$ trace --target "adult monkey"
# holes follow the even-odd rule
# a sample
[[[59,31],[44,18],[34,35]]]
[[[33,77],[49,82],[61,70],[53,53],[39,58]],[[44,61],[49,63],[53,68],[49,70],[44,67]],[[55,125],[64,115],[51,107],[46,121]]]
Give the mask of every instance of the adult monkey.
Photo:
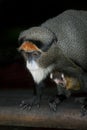
[[[87,23],[87,12],[85,11],[68,10],[66,11],[65,11],[59,15],[53,18],[48,20],[42,24],[38,27],[33,27],[24,31],[20,33],[19,37],[19,41],[21,44],[19,48],[19,51],[21,51],[25,59],[27,68],[28,68],[32,75],[34,80],[36,83],[36,92],[38,96],[37,104],[39,103],[41,94],[41,87],[43,83],[43,81],[53,69],[56,69],[62,72],[75,78],[77,78],[81,85],[81,87],[84,87],[84,71],[86,74],[87,70]],[[30,105],[31,106],[33,105],[36,98],[37,97],[35,97]]]

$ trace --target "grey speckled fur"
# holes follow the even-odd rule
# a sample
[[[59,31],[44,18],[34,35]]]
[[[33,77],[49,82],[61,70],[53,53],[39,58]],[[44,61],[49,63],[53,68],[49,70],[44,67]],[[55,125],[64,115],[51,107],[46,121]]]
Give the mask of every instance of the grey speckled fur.
[[[43,23],[41,26],[49,28],[53,32],[54,32],[58,39],[58,46],[62,49],[63,53],[80,65],[86,70],[87,70],[87,11],[80,11],[72,10],[68,10],[64,12],[56,17],[50,19]]]

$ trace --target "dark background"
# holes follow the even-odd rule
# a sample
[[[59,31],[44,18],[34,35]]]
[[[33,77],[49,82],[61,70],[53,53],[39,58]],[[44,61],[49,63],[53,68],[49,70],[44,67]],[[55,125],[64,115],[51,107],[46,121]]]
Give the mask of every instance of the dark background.
[[[0,0],[0,24],[1,28],[10,27],[14,27],[16,26],[20,27],[24,27],[28,26],[27,27],[39,24],[43,22],[45,20],[51,17],[53,17],[57,15],[67,9],[78,9],[87,10],[87,3],[83,1],[79,0],[80,1],[75,0],[77,1],[72,0],[68,1],[60,0],[55,1],[51,0],[50,2],[46,1],[40,1],[30,0],[32,1],[28,0],[27,1],[25,0]]]
[[[47,1],[43,0],[38,1],[36,0],[17,0],[0,0],[0,27],[1,41],[0,46],[3,46],[4,44],[4,47],[9,45],[13,46],[18,46],[17,39],[20,32],[20,31],[28,28],[32,26],[36,26],[48,19],[48,18],[53,17],[57,15],[65,10],[69,9],[86,10],[87,10],[87,4],[85,0],[85,2],[80,0],[79,1],[75,0],[63,1],[65,0],[60,0],[54,1],[56,0],[50,0],[50,2],[46,0]]]
[[[23,87],[25,88],[33,85],[31,75],[29,75],[24,64],[23,64],[24,62],[20,54],[18,53],[17,48],[19,47],[18,40],[19,33],[23,30],[33,26],[37,26],[39,25],[46,20],[57,15],[61,13],[65,10],[69,9],[86,10],[87,10],[87,5],[86,1],[80,0],[79,1],[75,0],[68,0],[70,1],[64,0],[52,0],[48,1],[42,0],[39,1],[35,0],[12,0],[0,0],[0,88],[16,88]]]

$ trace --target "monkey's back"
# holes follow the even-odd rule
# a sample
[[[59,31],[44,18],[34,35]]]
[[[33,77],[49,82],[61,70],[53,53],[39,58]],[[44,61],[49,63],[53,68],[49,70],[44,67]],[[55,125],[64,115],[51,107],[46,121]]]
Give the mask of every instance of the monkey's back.
[[[78,65],[80,65],[83,69],[87,71],[87,11],[80,11],[72,10],[68,10],[64,12],[59,15],[58,16],[48,20],[41,25],[41,26],[46,27],[52,31],[57,36],[58,40],[57,45],[58,43],[59,48],[61,48],[61,49],[65,55],[69,57],[71,59]]]

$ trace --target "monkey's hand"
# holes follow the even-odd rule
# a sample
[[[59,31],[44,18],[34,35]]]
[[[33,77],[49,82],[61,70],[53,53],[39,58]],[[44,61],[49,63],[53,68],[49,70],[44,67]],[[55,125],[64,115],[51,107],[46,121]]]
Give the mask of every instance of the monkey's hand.
[[[24,100],[21,101],[20,106],[23,110],[32,110],[30,109],[34,106],[37,106],[38,109],[40,105],[40,97],[36,95],[37,96],[33,96],[32,99]]]
[[[56,111],[57,109],[57,105],[58,105],[63,102],[66,98],[66,96],[62,94],[60,95],[56,95],[55,98],[50,100],[49,102],[49,106],[51,110]]]
[[[24,109],[31,110],[32,107],[35,106],[39,108],[40,107],[40,103],[42,94],[43,86],[44,88],[44,83],[43,82],[39,83],[39,84],[35,86],[34,91],[35,96],[34,94],[33,97],[27,100],[23,100],[20,105],[21,108]]]

